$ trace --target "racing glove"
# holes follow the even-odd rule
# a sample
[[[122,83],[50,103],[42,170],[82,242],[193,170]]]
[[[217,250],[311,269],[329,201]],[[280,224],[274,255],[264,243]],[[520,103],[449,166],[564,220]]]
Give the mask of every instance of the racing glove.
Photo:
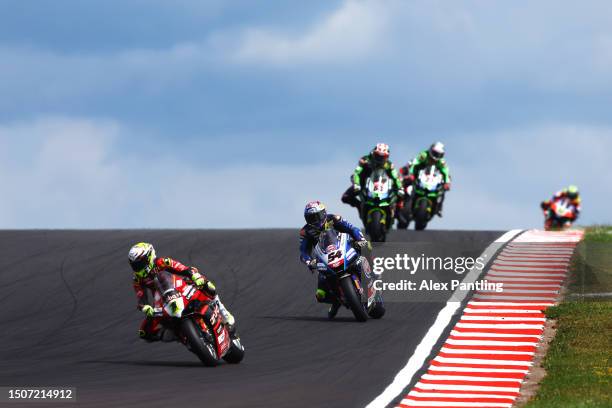
[[[208,280],[207,279],[204,285],[203,284],[202,290],[203,290],[211,296],[216,296],[216,294],[217,294],[215,285],[210,281]]]
[[[154,313],[154,308],[150,305],[144,305],[141,310],[148,318],[153,317]]]
[[[211,296],[215,296],[217,292],[216,293],[216,288],[214,284],[210,281],[205,278],[202,274],[200,274],[196,268],[192,268],[192,274],[191,278],[194,284],[200,289],[204,291]]]
[[[198,270],[194,268],[191,272],[191,279],[195,285],[199,288],[204,286],[206,282],[206,280],[198,271]]]
[[[309,269],[310,269],[311,273],[314,273],[317,269],[317,260],[315,259],[310,259],[306,264]]]
[[[363,248],[367,248],[371,251],[372,247],[369,241],[365,239],[363,240],[357,241],[356,244],[359,248],[361,250],[365,249]]]
[[[449,191],[450,189],[450,183],[445,183],[443,186],[443,188],[445,191]]]

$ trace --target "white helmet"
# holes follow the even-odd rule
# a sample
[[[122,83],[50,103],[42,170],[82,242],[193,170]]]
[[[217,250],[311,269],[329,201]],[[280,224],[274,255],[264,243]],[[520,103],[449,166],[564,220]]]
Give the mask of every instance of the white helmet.
[[[147,276],[154,267],[154,261],[156,257],[155,249],[150,243],[140,242],[131,247],[128,255],[128,259],[131,267],[137,276],[143,278]]]
[[[445,154],[444,144],[440,142],[435,142],[437,143],[432,144],[428,151],[429,155],[429,156],[432,160],[437,161],[443,158]]]

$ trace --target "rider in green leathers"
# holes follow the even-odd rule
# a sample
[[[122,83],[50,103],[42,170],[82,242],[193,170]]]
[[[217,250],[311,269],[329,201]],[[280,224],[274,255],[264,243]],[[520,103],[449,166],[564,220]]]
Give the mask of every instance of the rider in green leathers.
[[[361,158],[352,176],[352,185],[344,193],[341,200],[345,203],[358,208],[360,203],[357,198],[367,178],[371,175],[373,171],[382,167],[391,179],[399,197],[402,198],[404,194],[404,190],[402,187],[402,182],[397,171],[389,160],[389,146],[383,143],[378,143],[369,154]]]
[[[411,184],[415,180],[421,170],[433,165],[439,170],[443,177],[444,189],[446,191],[450,190],[451,179],[449,169],[444,158],[445,152],[444,145],[440,142],[436,142],[430,146],[430,148],[419,153],[413,161],[408,171],[408,175],[407,179]],[[444,199],[444,195],[442,195],[440,203],[438,205],[437,214],[442,218],[442,207]]]

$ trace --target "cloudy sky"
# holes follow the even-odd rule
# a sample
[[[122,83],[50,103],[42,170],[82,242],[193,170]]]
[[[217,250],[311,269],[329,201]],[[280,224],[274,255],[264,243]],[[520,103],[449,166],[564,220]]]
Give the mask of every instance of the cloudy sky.
[[[609,203],[612,197],[607,164],[612,146],[612,4],[608,1],[434,1],[430,0],[312,1],[133,0],[26,2],[19,0],[0,1],[0,182],[4,193],[0,202],[0,228],[296,227],[300,225],[303,205],[309,199],[322,198],[332,210],[356,221],[355,212],[338,201],[358,158],[380,140],[391,144],[393,162],[401,165],[437,139],[446,143],[453,181],[444,218],[431,224],[438,228],[490,229],[541,226],[538,202],[569,183],[579,184],[584,198],[583,224],[612,222]]]

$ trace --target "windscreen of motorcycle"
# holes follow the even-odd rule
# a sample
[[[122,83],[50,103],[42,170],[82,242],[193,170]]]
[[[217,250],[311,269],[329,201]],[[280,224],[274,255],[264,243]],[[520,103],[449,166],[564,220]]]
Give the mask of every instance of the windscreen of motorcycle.
[[[183,311],[185,307],[182,295],[175,287],[176,286],[175,281],[178,277],[166,271],[161,271],[156,274],[155,281],[157,289],[161,294],[163,302],[163,309],[169,316],[176,317],[181,317]]]
[[[442,182],[442,176],[441,172],[437,169],[435,165],[431,165],[433,166],[427,168],[420,171],[418,179],[419,181],[419,187],[424,190],[431,191],[437,190]]]
[[[315,255],[318,261],[318,270],[328,270],[337,271],[346,267],[357,257],[357,253],[354,248],[350,245],[350,239],[347,233],[339,233],[333,229],[329,229],[320,234],[318,243],[315,248]]]
[[[380,200],[388,199],[391,191],[391,181],[386,173],[384,169],[376,169],[372,174],[367,180],[366,184],[366,188],[367,194],[369,198],[376,198]]]
[[[574,207],[567,198],[553,203],[553,210],[558,217],[561,218],[570,216],[574,211]]]

